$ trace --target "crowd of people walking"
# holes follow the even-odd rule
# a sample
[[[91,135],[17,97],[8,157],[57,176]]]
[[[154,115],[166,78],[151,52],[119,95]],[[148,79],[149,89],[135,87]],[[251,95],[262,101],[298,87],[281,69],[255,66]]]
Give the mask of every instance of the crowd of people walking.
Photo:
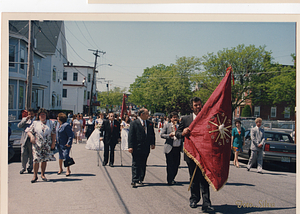
[[[103,150],[103,166],[109,165],[110,167],[114,167],[114,152],[116,144],[121,143],[120,150],[127,150],[132,156],[132,178],[131,185],[134,189],[143,184],[146,173],[147,159],[151,149],[155,149],[155,135],[154,128],[157,126],[160,138],[165,139],[164,150],[166,161],[166,169],[167,173],[166,180],[168,185],[176,185],[175,180],[180,163],[181,153],[183,149],[184,138],[190,135],[189,126],[193,121],[202,108],[202,102],[200,98],[194,97],[190,102],[193,113],[180,119],[177,112],[171,112],[168,118],[150,117],[147,108],[141,108],[136,115],[124,115],[122,119],[118,114],[110,112],[106,115],[102,113],[95,117],[91,116],[84,119],[82,114],[68,115],[60,112],[57,116],[57,120],[53,121],[50,120],[46,109],[40,108],[37,113],[32,109],[28,109],[18,126],[23,129],[21,140],[21,167],[20,174],[23,174],[27,169],[28,173],[33,173],[33,177],[30,183],[35,183],[38,179],[39,166],[41,170],[41,179],[46,182],[45,172],[48,161],[55,161],[54,150],[58,151],[58,175],[63,174],[63,162],[66,169],[65,176],[70,176],[71,172],[70,165],[66,164],[73,160],[70,156],[70,152],[73,144],[81,144],[83,138],[87,138],[85,148],[91,150]],[[209,212],[215,210],[211,206],[209,187],[208,183],[198,167],[195,171],[196,163],[185,154],[184,159],[187,163],[191,181],[191,186],[190,207],[194,209],[202,196],[203,201],[202,210]],[[251,133],[255,142],[251,142],[253,149],[247,168],[248,172],[257,158],[258,166],[258,171],[261,172],[262,164],[261,146],[264,140],[264,131],[260,128],[261,120],[259,117],[256,121],[257,127],[253,128]],[[232,130],[231,146],[235,155],[233,164],[239,168],[238,157],[238,153],[240,152],[245,141],[245,130],[241,125],[241,121],[235,121],[235,126]]]

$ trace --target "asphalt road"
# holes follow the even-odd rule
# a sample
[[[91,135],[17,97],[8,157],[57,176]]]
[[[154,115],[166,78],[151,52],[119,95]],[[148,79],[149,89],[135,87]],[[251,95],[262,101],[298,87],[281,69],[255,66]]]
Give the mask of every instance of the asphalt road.
[[[10,214],[43,213],[128,213],[136,214],[153,213],[201,213],[201,200],[196,209],[190,209],[188,199],[190,195],[188,191],[189,179],[187,167],[182,155],[181,165],[176,180],[178,185],[170,186],[166,185],[166,168],[165,157],[163,153],[163,141],[157,134],[156,138],[157,144],[156,149],[152,150],[148,159],[148,163],[144,186],[139,186],[135,189],[131,188],[131,156],[128,152],[122,151],[122,167],[119,146],[116,146],[115,157],[115,167],[98,165],[99,158],[96,151],[86,150],[84,144],[74,144],[72,154],[76,163],[71,169],[72,175],[67,177],[63,174],[57,176],[58,166],[58,161],[48,162],[46,173],[48,182],[43,182],[39,174],[37,183],[31,184],[32,174],[19,174],[21,162],[10,162],[8,168],[8,210]],[[231,164],[228,182],[222,189],[216,192],[211,189],[211,202],[217,213],[227,214],[238,213],[296,213],[296,173],[292,171],[282,170],[278,167],[264,169],[262,174],[256,173],[256,169],[252,169],[248,173],[245,167],[246,161],[241,158],[241,168],[237,168]],[[100,151],[100,163],[103,158],[103,151]]]

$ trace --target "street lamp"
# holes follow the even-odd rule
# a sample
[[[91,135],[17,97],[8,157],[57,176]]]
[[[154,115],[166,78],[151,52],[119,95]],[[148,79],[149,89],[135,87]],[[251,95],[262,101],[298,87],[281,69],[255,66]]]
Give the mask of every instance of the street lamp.
[[[112,64],[100,64],[95,68],[99,68],[97,67],[104,65],[112,66]]]

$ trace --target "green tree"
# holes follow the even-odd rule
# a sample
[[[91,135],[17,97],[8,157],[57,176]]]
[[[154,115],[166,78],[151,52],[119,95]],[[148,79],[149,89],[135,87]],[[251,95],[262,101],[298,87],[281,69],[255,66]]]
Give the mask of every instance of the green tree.
[[[243,44],[237,46],[230,49],[226,48],[222,50],[217,52],[217,54],[211,53],[207,54],[202,57],[204,71],[196,75],[193,81],[198,83],[199,90],[194,93],[195,95],[199,95],[203,98],[204,102],[208,99],[214,90],[226,73],[226,69],[231,65],[233,69],[233,75],[236,83],[232,87],[232,112],[246,100],[250,98],[252,90],[251,90],[255,83],[256,77],[259,73],[264,72],[266,68],[270,65],[271,61],[271,52],[265,50],[265,46],[259,46],[258,48],[253,45],[246,46]]]
[[[251,117],[252,116],[251,111],[251,107],[249,105],[245,105],[245,107],[243,109],[241,116],[244,117]]]
[[[98,96],[97,100],[100,101],[100,107],[102,108],[106,108],[106,111],[111,111],[113,108],[113,106],[120,106],[122,105],[123,93],[125,93],[126,89],[127,88],[122,89],[118,87],[115,87],[108,92],[110,93],[104,92],[98,92]],[[108,106],[110,107],[107,107]]]
[[[138,76],[133,84],[130,85],[130,94],[129,101],[134,103],[138,105],[146,105],[148,109],[152,112],[170,112],[175,110],[184,114],[191,110],[188,104],[188,100],[192,95],[192,87],[191,76],[201,69],[200,68],[201,63],[199,58],[193,57],[181,57],[176,60],[176,63],[166,66],[162,64],[154,66],[153,67],[144,69],[142,76]]]

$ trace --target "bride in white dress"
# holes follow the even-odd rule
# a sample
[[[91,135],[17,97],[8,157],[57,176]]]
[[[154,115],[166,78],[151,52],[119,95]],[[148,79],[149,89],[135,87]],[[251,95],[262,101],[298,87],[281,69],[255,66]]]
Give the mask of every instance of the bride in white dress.
[[[128,136],[130,124],[130,120],[128,115],[126,115],[123,120],[121,124],[121,129],[122,127],[121,134],[121,149],[124,150],[128,150]]]
[[[104,149],[104,145],[103,141],[100,141],[100,128],[102,124],[102,123],[98,123],[95,128],[94,130],[88,139],[86,143],[86,144],[85,148],[91,150],[102,150]],[[101,121],[103,122],[103,120]]]

